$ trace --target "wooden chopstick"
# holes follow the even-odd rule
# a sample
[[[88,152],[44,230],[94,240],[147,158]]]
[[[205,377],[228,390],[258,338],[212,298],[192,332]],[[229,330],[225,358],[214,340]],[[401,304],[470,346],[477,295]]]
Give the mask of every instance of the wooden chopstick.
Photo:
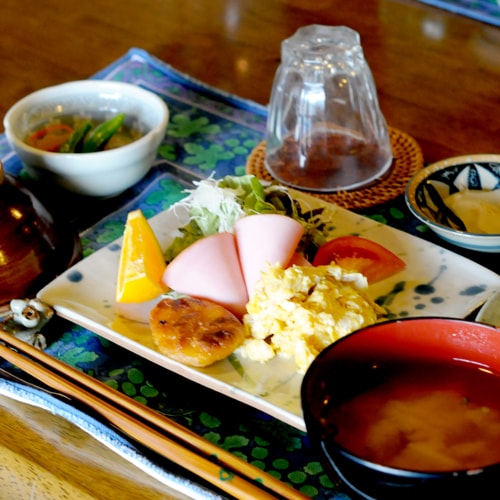
[[[222,490],[242,500],[281,498],[296,500],[309,498],[288,485],[212,443],[172,420],[63,362],[5,332],[0,329],[0,339],[5,345],[0,345],[0,356],[54,389],[88,405],[127,434],[156,452],[187,469]]]

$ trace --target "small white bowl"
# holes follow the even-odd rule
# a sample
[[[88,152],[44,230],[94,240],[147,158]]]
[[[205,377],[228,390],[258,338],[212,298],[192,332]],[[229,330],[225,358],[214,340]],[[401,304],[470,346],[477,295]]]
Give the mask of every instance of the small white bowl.
[[[413,215],[428,226],[445,241],[464,248],[477,251],[492,253],[500,252],[500,234],[491,234],[475,232],[471,232],[453,222],[453,216],[448,217],[449,213],[439,201],[459,191],[495,191],[500,189],[500,155],[470,155],[451,158],[430,165],[417,172],[410,180],[407,186],[405,194],[406,203]],[[497,221],[499,216],[491,215]]]
[[[156,158],[157,150],[164,137],[169,117],[168,107],[160,97],[149,91],[128,83],[96,80],[87,80],[66,83],[37,91],[25,97],[12,106],[5,115],[4,122],[6,137],[28,172],[36,180],[54,182],[66,189],[84,195],[101,197],[117,195],[137,182],[149,171]],[[127,124],[143,133],[143,136],[129,144],[111,150],[88,153],[57,153],[46,152],[27,145],[24,141],[29,132],[42,124],[48,119],[57,115],[88,115],[103,114],[108,119],[121,112],[125,113]]]

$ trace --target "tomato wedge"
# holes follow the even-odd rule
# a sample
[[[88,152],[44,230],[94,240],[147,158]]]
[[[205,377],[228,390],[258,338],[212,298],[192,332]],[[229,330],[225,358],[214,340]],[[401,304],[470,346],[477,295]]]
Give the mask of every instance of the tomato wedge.
[[[363,274],[371,284],[386,278],[400,271],[406,267],[406,263],[396,255],[383,246],[371,240],[357,236],[349,235],[332,239],[321,246],[318,250],[313,260],[313,265],[327,265],[333,262],[346,269],[359,272]]]

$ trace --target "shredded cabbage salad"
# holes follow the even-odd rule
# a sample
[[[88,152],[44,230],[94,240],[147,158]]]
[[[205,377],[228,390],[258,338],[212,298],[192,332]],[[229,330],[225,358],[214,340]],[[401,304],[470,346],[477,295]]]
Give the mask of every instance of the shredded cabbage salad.
[[[324,208],[309,210],[304,211],[297,200],[293,199],[289,192],[285,187],[273,184],[264,186],[256,176],[252,175],[228,176],[218,180],[211,177],[192,183],[197,187],[185,191],[190,194],[178,203],[188,208],[189,220],[185,226],[179,228],[181,235],[175,238],[170,246],[166,249],[165,258],[168,263],[184,249],[202,237],[221,232],[232,232],[235,222],[243,216],[260,213],[278,213],[292,217],[301,223],[304,227],[304,233],[299,250],[303,252],[306,257],[312,258],[320,245],[326,241],[330,225],[332,221]]]

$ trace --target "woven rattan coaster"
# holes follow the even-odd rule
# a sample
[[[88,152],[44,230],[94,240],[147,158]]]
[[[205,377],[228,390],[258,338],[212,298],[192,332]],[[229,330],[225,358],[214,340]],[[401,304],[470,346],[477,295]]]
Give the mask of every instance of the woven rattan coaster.
[[[393,155],[393,163],[390,169],[382,178],[371,184],[361,188],[349,191],[340,191],[328,193],[307,192],[312,195],[348,209],[358,209],[367,208],[390,200],[404,193],[408,181],[417,171],[423,167],[423,157],[421,149],[417,142],[410,136],[393,128],[389,128],[390,137]],[[274,180],[265,168],[265,141],[262,141],[249,155],[246,166],[247,173],[252,174],[263,180],[270,181]]]

